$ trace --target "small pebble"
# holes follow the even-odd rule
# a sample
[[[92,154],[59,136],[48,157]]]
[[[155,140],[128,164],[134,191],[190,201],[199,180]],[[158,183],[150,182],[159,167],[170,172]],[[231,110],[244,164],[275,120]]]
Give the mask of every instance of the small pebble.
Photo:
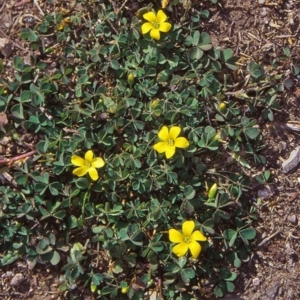
[[[7,271],[7,272],[1,275],[1,278],[12,277],[13,273],[11,271]]]
[[[259,278],[254,278],[252,281],[254,286],[256,286],[260,285],[260,281]]]
[[[7,145],[10,140],[9,137],[4,137],[0,140],[0,144],[3,145]]]
[[[290,215],[289,217],[288,215],[288,220],[291,224],[296,225],[298,222],[296,215]]]
[[[11,286],[18,286],[24,279],[24,275],[20,273],[16,273],[18,274],[15,274],[11,281]]]
[[[258,0],[258,2],[260,5],[264,5],[265,4],[265,0]]]
[[[267,12],[265,7],[264,7],[261,12],[261,16],[263,16],[263,17],[267,15]]]
[[[269,188],[265,188],[257,191],[259,192],[257,194],[258,198],[264,199],[267,198],[272,195],[272,190]]]
[[[279,150],[281,151],[286,149],[287,147],[287,143],[283,141],[280,141],[278,145]]]

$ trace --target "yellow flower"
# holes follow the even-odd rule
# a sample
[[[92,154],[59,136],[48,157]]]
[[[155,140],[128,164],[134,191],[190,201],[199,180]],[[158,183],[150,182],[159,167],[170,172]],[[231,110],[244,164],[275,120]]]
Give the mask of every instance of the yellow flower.
[[[184,256],[187,252],[189,248],[194,259],[198,257],[201,251],[201,247],[199,243],[196,241],[205,241],[208,239],[198,230],[197,230],[193,232],[195,225],[194,221],[185,221],[182,226],[182,233],[174,229],[170,229],[169,232],[169,237],[170,241],[174,243],[178,243],[178,245],[174,246],[172,250],[173,253],[180,257]]]
[[[143,18],[147,20],[149,22],[144,23],[141,28],[143,34],[147,34],[150,30],[150,36],[154,39],[159,40],[160,38],[160,31],[163,32],[168,32],[171,28],[172,24],[165,22],[167,20],[167,16],[165,14],[162,10],[158,10],[157,16],[154,12],[148,12],[143,15]]]
[[[104,166],[105,163],[103,159],[99,157],[93,158],[94,154],[92,150],[88,150],[85,154],[85,155],[84,159],[76,155],[72,155],[71,160],[72,164],[79,167],[73,170],[73,174],[78,176],[81,177],[89,173],[90,177],[94,180],[97,180],[99,177],[96,168],[100,168]]]
[[[161,130],[159,131],[158,136],[162,141],[155,144],[153,147],[158,153],[165,153],[167,159],[172,157],[175,153],[176,147],[179,148],[186,148],[190,145],[187,139],[183,137],[178,137],[181,131],[181,127],[175,126],[171,127],[170,132],[166,126],[163,126]]]

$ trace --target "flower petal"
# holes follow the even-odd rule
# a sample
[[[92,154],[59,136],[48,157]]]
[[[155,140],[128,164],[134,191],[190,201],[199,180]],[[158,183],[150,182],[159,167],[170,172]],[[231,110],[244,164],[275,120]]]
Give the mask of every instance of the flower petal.
[[[175,146],[179,148],[187,148],[189,145],[189,141],[187,139],[183,137],[180,137],[176,139],[175,142]]]
[[[195,225],[194,221],[185,221],[182,226],[183,235],[186,236],[191,236],[192,233],[194,229]]]
[[[159,10],[157,14],[156,20],[161,24],[165,22],[167,19],[167,15],[161,10]]]
[[[153,27],[152,23],[147,22],[145,23],[141,26],[142,33],[145,34],[149,32],[150,30],[154,28],[154,25]]]
[[[169,131],[167,126],[163,126],[159,132],[158,133],[158,137],[163,141],[168,141],[169,137]]]
[[[180,133],[181,132],[181,128],[178,126],[173,126],[172,128],[171,126],[170,132],[169,134],[171,139],[176,140],[176,139]]]
[[[96,180],[95,181],[99,178],[97,170],[95,168],[91,167],[92,168],[89,168],[88,172],[92,180]]]
[[[175,154],[176,148],[175,146],[171,146],[167,145],[165,149],[165,154],[167,159],[171,158]]]
[[[164,153],[166,150],[168,146],[169,145],[165,142],[160,142],[156,143],[153,147],[158,153]]]
[[[84,159],[76,155],[72,155],[71,160],[71,161],[73,165],[81,167],[86,165],[86,163]]]
[[[151,12],[148,12],[144,14],[143,17],[145,19],[150,22],[152,22],[152,23],[157,21],[157,17],[156,17],[155,13]]]
[[[179,257],[180,257],[184,256],[187,252],[189,248],[189,245],[187,243],[181,242],[183,243],[177,244],[177,245],[173,247],[172,252],[178,256]]]
[[[198,230],[197,230],[193,232],[191,236],[191,240],[194,241],[205,241],[208,239]]]
[[[166,22],[167,23],[164,23],[160,24],[159,30],[162,32],[166,32],[170,31],[170,30],[172,26],[171,24]]]
[[[198,257],[201,251],[201,247],[199,243],[195,241],[194,241],[190,243],[189,242],[188,246],[190,250],[193,257],[196,258]]]
[[[85,175],[86,175],[86,172],[87,174],[89,168],[87,166],[84,166],[77,168],[73,170],[73,174],[78,176],[81,177]]]
[[[179,243],[183,242],[183,234],[178,231],[174,229],[170,229],[169,232],[169,240],[174,243]]]
[[[102,168],[105,164],[104,160],[102,158],[98,157],[96,159],[95,157],[92,161],[92,167],[95,168]]]
[[[159,29],[154,29],[156,28],[152,29],[150,32],[150,35],[153,39],[158,40],[160,39],[160,33]]]
[[[92,150],[88,150],[85,154],[85,159],[86,161],[91,163],[93,159],[94,154]]]

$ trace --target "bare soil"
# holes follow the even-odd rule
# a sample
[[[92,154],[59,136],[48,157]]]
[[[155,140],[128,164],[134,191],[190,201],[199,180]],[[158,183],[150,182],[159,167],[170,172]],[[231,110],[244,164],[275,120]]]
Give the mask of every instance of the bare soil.
[[[272,180],[268,187],[253,187],[253,197],[257,198],[265,193],[259,208],[260,218],[256,225],[258,232],[257,246],[250,260],[239,269],[239,276],[236,284],[237,288],[234,295],[227,295],[224,299],[265,300],[281,300],[300,299],[300,287],[299,282],[300,268],[299,263],[300,233],[299,229],[300,207],[300,166],[285,175],[282,171],[282,161],[286,160],[294,149],[300,145],[300,131],[287,130],[286,124],[292,120],[300,128],[300,77],[293,87],[280,95],[282,110],[275,112],[275,120],[272,124],[259,119],[259,125],[262,130],[266,147],[262,154],[267,158],[268,162],[265,168],[272,172]],[[210,18],[201,24],[203,30],[211,35],[214,46],[233,49],[234,53],[241,58],[239,62],[246,65],[250,61],[263,62],[266,71],[270,70],[271,60],[282,56],[282,48],[286,46],[290,47],[292,58],[300,60],[300,0],[219,0],[219,5],[213,5],[208,1],[196,1],[192,9],[204,8],[210,10]],[[65,299],[67,292],[62,292],[59,287],[60,270],[44,265],[40,265],[30,271],[26,264],[20,262],[0,271],[0,299]],[[11,42],[7,49],[2,49],[0,55],[4,60],[6,64],[10,64],[13,56],[17,54],[26,57],[30,51],[26,48],[26,44],[17,37],[19,30],[27,22],[37,22],[43,18],[39,9],[32,1],[26,1],[0,0],[0,38],[9,38]],[[291,62],[288,61],[279,66],[278,72],[288,75],[291,69]],[[23,274],[23,280],[16,286],[11,285],[12,279],[19,273]],[[78,289],[78,299],[91,299],[93,298]],[[46,12],[48,4],[40,2],[40,8]],[[245,79],[240,72],[241,82]],[[252,170],[253,174],[260,170]]]
[[[299,131],[288,131],[285,125],[292,120],[297,124],[300,120],[299,92],[300,84],[298,80],[294,89],[282,94],[281,103],[282,107],[281,111],[276,112],[273,124],[260,122],[260,128],[263,132],[266,148],[263,152],[268,161],[266,168],[272,172],[272,183],[266,188],[253,190],[253,196],[256,198],[261,195],[262,191],[266,192],[267,197],[263,199],[260,208],[260,218],[257,224],[259,235],[256,248],[249,262],[245,263],[240,272],[240,276],[237,282],[237,289],[235,295],[227,295],[226,299],[264,300],[283,299],[300,299],[300,289],[298,278],[300,274],[299,259],[300,235],[299,228],[300,206],[300,196],[299,192],[300,176],[299,166],[287,174],[282,173],[282,163],[299,144]],[[233,49],[236,55],[247,61],[248,59],[264,63],[265,70],[268,70],[271,60],[282,55],[282,48],[287,46],[291,48],[293,55],[299,59],[300,43],[300,1],[276,1],[226,0],[212,13],[212,17],[204,26],[205,31],[211,35],[214,45]],[[292,66],[288,63],[280,66],[280,72],[287,75]]]

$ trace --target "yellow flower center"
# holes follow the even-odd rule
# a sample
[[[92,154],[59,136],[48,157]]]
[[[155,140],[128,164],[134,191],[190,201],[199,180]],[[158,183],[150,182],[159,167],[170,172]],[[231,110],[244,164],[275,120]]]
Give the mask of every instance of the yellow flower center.
[[[191,243],[191,237],[189,236],[184,236],[183,241],[187,244]]]
[[[155,29],[159,29],[160,27],[160,23],[158,21],[154,21],[153,23],[152,21],[152,25],[153,25]]]
[[[87,161],[85,163],[88,168],[90,168],[92,165],[92,163]]]
[[[174,146],[174,142],[175,143],[173,139],[168,139],[167,144],[170,146]]]

